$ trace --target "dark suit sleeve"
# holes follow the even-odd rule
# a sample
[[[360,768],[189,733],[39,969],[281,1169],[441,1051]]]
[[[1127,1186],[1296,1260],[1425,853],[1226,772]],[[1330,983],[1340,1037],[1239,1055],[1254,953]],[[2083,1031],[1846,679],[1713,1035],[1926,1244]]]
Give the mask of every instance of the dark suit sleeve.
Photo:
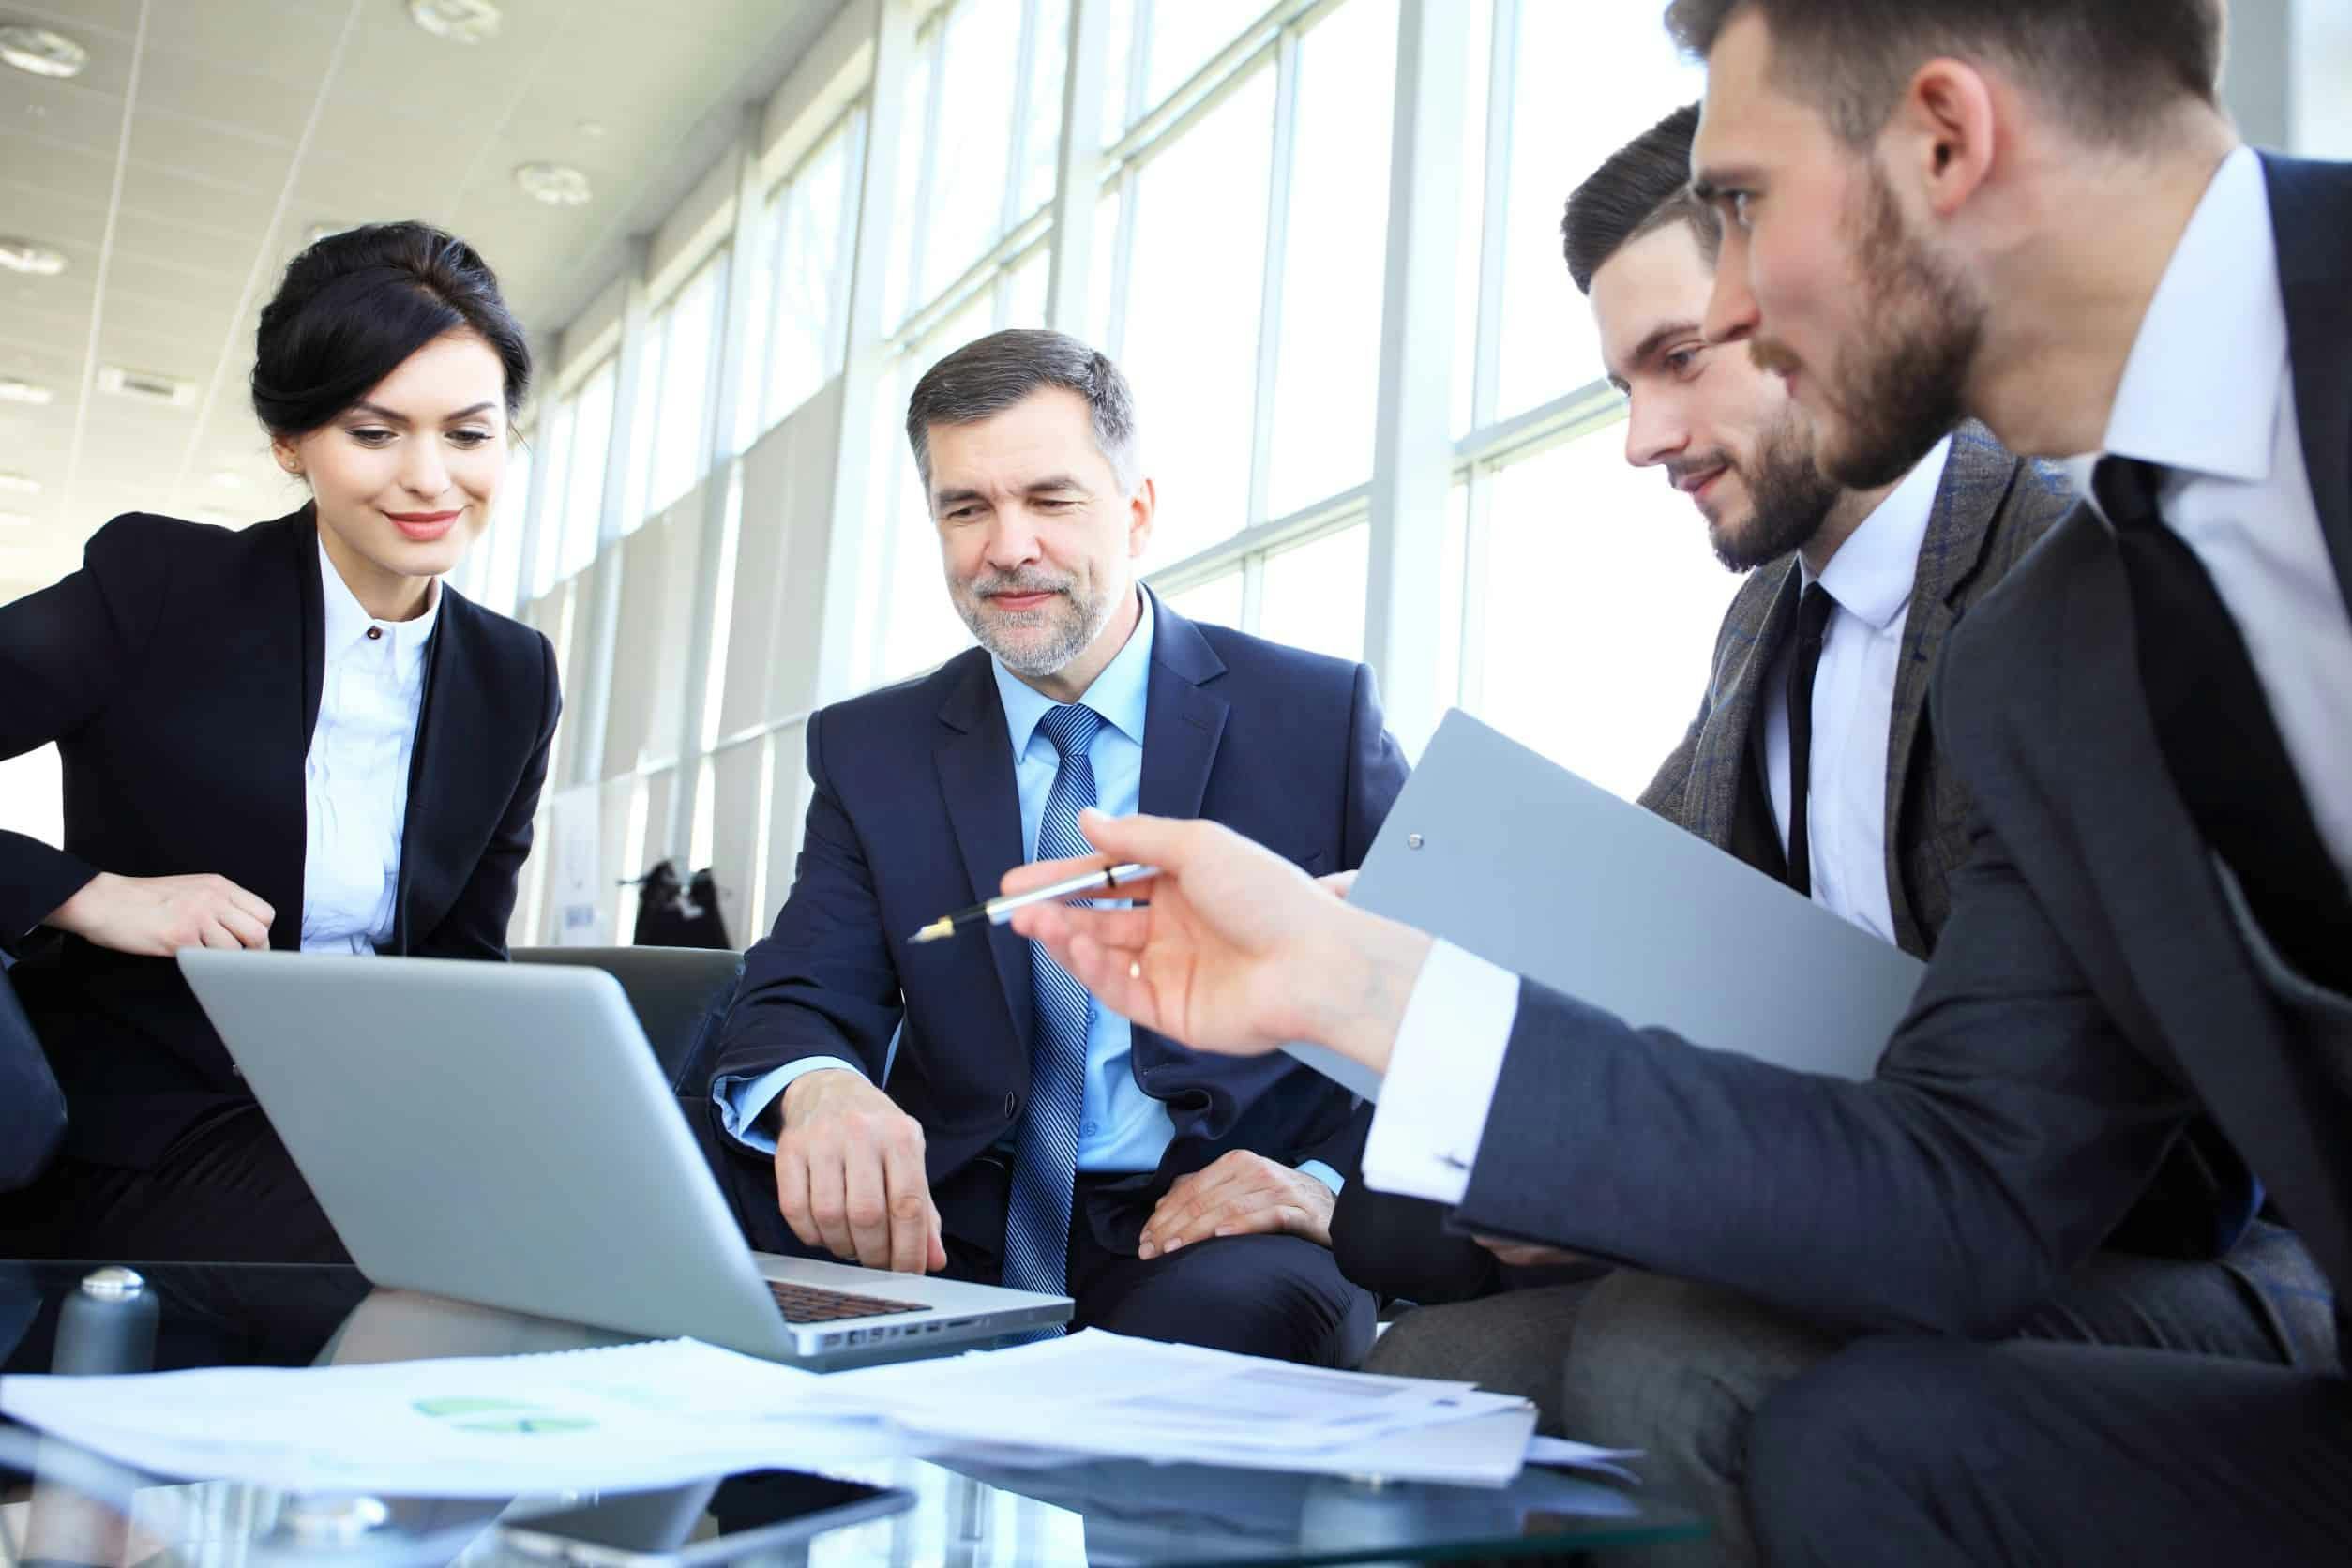
[[[508,928],[516,900],[520,875],[533,842],[535,818],[549,765],[554,731],[562,707],[557,665],[552,647],[543,634],[535,634],[540,656],[543,689],[543,716],[535,746],[499,824],[460,893],[428,938],[415,948],[418,956],[504,961],[508,956]]]
[[[877,893],[863,844],[832,783],[823,752],[823,713],[808,721],[807,746],[811,792],[793,885],[773,930],[746,953],[743,977],[724,1027],[717,1077],[757,1077],[808,1056],[833,1056],[859,1063],[874,1083],[883,1080],[886,1048],[903,1013],[899,978],[882,930]]]
[[[1488,1123],[1455,1223],[1466,1229],[1550,1243],[1744,1292],[1787,1309],[1864,1327],[2000,1335],[2110,1233],[2149,1178],[2193,1109],[2182,1090],[2123,1040],[2002,847],[1980,822],[1973,856],[1954,881],[1954,912],[1912,1007],[1870,1082],[1852,1083],[1797,1073],[1639,1029],[1530,982],[1525,983]]]
[[[47,588],[0,608],[0,758],[12,758],[69,735],[99,716],[134,669],[158,618],[168,588],[170,550],[160,529],[136,515],[115,519],[89,540],[83,567]],[[0,831],[0,946],[14,952],[17,942],[102,869],[24,835]]]
[[[1329,1162],[1350,1176],[1338,1197],[1330,1227],[1333,1251],[1344,1276],[1381,1296],[1426,1304],[1472,1299],[1491,1293],[1500,1283],[1500,1260],[1452,1225],[1450,1209],[1429,1200],[1376,1191],[1357,1176],[1372,1108],[1366,1106],[1351,1126],[1347,1162]]]

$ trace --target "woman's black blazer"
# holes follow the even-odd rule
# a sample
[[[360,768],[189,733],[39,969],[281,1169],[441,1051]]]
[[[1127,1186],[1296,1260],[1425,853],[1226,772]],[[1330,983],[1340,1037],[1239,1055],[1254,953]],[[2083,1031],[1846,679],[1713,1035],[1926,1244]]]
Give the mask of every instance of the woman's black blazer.
[[[305,762],[323,689],[324,611],[315,520],[309,508],[237,532],[141,513],[116,518],[90,539],[81,571],[0,609],[0,758],[56,741],[63,760],[64,849],[0,831],[0,944],[23,956],[52,945],[38,924],[99,869],[130,877],[219,873],[269,902],[273,948],[299,948],[306,852]],[[390,953],[501,960],[560,705],[555,656],[541,633],[471,603],[444,584],[415,745]],[[250,1097],[172,959],[126,956],[67,936],[11,972],[69,1102],[67,1150],[83,1160],[145,1168],[196,1123]],[[336,1020],[319,1018],[324,1044]]]

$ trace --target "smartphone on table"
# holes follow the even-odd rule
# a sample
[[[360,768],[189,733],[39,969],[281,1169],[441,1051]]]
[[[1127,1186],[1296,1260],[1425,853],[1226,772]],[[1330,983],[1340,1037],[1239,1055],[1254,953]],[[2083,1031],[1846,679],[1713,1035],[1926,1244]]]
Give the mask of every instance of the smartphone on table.
[[[652,1491],[607,1494],[596,1501],[508,1521],[500,1527],[501,1543],[521,1556],[584,1568],[688,1568],[728,1562],[739,1557],[907,1510],[916,1500],[907,1491],[802,1472],[770,1469]]]

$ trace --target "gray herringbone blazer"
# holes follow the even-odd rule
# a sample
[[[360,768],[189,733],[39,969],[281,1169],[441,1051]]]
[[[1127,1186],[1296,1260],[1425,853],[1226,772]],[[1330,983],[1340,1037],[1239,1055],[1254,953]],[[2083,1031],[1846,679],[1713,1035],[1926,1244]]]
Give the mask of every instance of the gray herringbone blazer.
[[[1990,591],[2073,504],[2059,470],[2013,456],[1981,425],[1970,422],[1958,429],[1922,549],[1897,671],[1886,770],[1888,887],[1899,944],[1916,957],[1928,955],[1950,912],[1948,878],[1968,855],[1967,799],[1957,780],[1937,758],[1926,716],[1928,684],[1947,636],[1969,607]],[[1764,780],[1760,698],[1797,614],[1802,583],[1794,555],[1752,572],[1728,609],[1718,638],[1709,688],[1690,730],[1641,796],[1642,805],[1774,876],[1786,878],[1786,861]]]

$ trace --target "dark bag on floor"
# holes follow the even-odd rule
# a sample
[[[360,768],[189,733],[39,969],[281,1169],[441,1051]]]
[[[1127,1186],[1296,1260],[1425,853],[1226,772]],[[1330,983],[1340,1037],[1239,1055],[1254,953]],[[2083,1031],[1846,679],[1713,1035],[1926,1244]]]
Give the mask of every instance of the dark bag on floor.
[[[717,889],[710,868],[695,872],[690,884],[682,885],[672,863],[664,859],[639,879],[640,899],[633,937],[636,945],[722,949],[731,947],[718,904]]]

